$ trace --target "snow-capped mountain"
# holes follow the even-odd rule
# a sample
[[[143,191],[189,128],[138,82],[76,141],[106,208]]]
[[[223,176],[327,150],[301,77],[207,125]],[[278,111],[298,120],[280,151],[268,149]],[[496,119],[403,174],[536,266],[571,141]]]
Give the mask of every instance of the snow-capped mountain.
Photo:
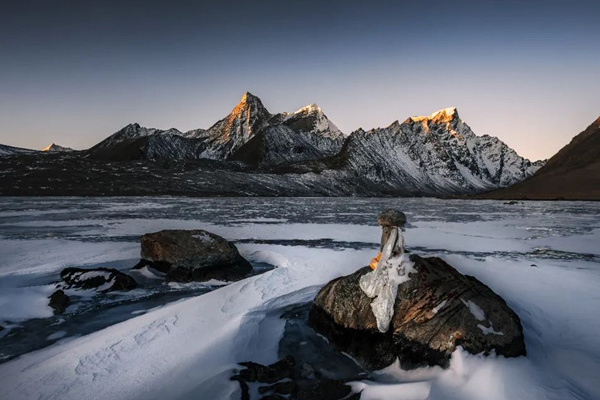
[[[105,179],[104,174],[110,176],[110,193],[130,192],[159,194],[163,192],[188,193],[209,195],[372,196],[441,196],[473,193],[508,186],[531,176],[544,163],[526,160],[497,138],[486,135],[477,136],[461,118],[455,108],[446,108],[428,116],[410,117],[401,124],[397,121],[386,127],[366,131],[359,129],[346,137],[327,117],[321,108],[313,103],[292,113],[271,114],[256,96],[246,92],[231,113],[208,129],[196,129],[184,133],[174,128],[164,130],[142,127],[138,124],[130,124],[83,153],[73,152],[70,160],[51,161],[81,165],[87,158],[93,166],[81,167],[81,179],[71,184],[74,194],[81,183],[86,185],[85,193],[90,194],[101,189],[87,186],[87,182]],[[104,167],[102,163],[127,160],[156,161],[128,172],[133,164],[118,165],[122,170],[118,184],[114,173],[117,163]],[[20,177],[18,164],[12,163],[5,175],[19,180],[19,187],[35,188],[35,184],[28,183],[32,175]],[[147,181],[142,180],[148,168],[157,168]],[[99,179],[89,179],[90,170],[98,171]],[[171,167],[186,173],[185,179],[175,174]],[[57,165],[57,174],[61,176],[63,168]]]
[[[446,108],[428,116],[410,117],[401,124],[397,121],[385,128],[374,129],[369,131],[359,130],[349,136],[336,162],[344,171],[349,169],[373,182],[404,188],[416,194],[457,193],[474,192],[491,188],[507,186],[530,176],[540,167],[540,163],[532,163],[520,156],[499,139],[488,136],[476,136],[465,122],[461,120],[455,108]]]
[[[208,129],[196,129],[183,133],[176,129],[163,130],[143,127],[136,123],[125,127],[90,149],[89,153],[95,158],[118,160],[145,159],[156,161],[163,160],[195,160],[202,159],[243,161],[254,166],[274,165],[287,162],[307,161],[332,156],[338,153],[344,141],[344,136],[317,105],[312,104],[292,113],[271,114],[264,106],[258,97],[246,92],[231,113]]]
[[[244,144],[233,155],[229,159],[241,161],[253,166],[273,166],[288,163],[316,160],[336,155],[341,149],[345,138],[343,134],[327,117],[317,105],[311,104],[291,114],[285,113],[279,114],[270,119],[271,124],[263,129]]]
[[[75,150],[73,149],[68,147],[64,147],[56,144],[55,143],[51,143],[51,144],[42,149],[41,151],[46,152],[71,152]]]
[[[263,105],[261,100],[257,97],[246,91],[237,106],[232,110],[230,114],[216,123],[206,131],[196,130],[189,133],[189,136],[205,138],[206,148],[201,152],[200,157],[218,160],[228,159],[234,152],[247,142],[262,129],[269,124],[269,120],[273,117]]]

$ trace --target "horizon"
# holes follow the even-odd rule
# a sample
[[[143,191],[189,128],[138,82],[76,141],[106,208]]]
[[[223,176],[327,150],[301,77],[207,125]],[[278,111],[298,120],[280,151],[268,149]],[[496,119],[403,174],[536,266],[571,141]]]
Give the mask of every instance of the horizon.
[[[158,2],[108,2],[89,4],[67,1],[60,4],[32,1],[8,5],[0,20],[0,37],[6,61],[0,65],[0,81],[4,95],[0,100],[0,144],[41,150],[51,143],[78,149],[87,149],[130,123],[162,129],[176,128],[182,131],[208,127],[229,113],[246,90],[258,96],[271,113],[292,112],[310,103],[318,104],[331,121],[346,135],[360,128],[368,130],[454,106],[476,135],[496,136],[529,160],[548,159],[600,116],[600,81],[596,78],[600,57],[600,27],[595,21],[600,5],[591,1],[527,1],[469,1],[377,2],[373,4],[331,1],[324,3],[308,1],[285,4],[269,1],[252,4],[236,1],[210,5],[194,4],[165,5]]]

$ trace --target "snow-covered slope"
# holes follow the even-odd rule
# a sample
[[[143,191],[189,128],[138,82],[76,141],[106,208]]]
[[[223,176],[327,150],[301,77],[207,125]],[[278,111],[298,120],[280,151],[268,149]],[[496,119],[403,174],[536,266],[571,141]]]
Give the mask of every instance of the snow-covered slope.
[[[197,158],[198,148],[202,146],[202,140],[191,138],[174,128],[164,130],[141,127],[138,123],[128,125],[87,151],[94,158],[114,160],[131,160],[146,159],[154,161],[193,159]]]
[[[35,150],[28,149],[4,145],[0,144],[0,157],[1,157],[26,154],[32,154],[38,152]]]
[[[372,181],[405,188],[416,193],[428,194],[473,192],[498,187],[506,186],[524,179],[533,174],[540,167],[521,157],[504,143],[495,137],[475,135],[467,124],[461,120],[455,108],[449,108],[434,113],[429,116],[410,117],[401,124],[397,121],[385,128],[379,128],[368,131],[358,130],[350,135],[339,158],[342,163],[342,169],[350,169]]]

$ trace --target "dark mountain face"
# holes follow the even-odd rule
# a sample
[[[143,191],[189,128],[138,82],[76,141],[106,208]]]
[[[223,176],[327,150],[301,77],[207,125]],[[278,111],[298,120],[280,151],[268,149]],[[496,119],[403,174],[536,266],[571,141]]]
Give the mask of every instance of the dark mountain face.
[[[482,194],[476,198],[507,199],[537,199],[541,200],[550,199],[600,200],[600,117],[582,132],[573,138],[571,142],[564,147],[530,178],[505,189]]]
[[[329,120],[318,106],[313,104],[299,110],[292,114],[278,114],[271,119],[271,124],[263,129],[233,153],[230,159],[244,162],[254,167],[272,167],[290,163],[302,162],[322,159],[336,155],[341,150],[345,137],[333,123]]]

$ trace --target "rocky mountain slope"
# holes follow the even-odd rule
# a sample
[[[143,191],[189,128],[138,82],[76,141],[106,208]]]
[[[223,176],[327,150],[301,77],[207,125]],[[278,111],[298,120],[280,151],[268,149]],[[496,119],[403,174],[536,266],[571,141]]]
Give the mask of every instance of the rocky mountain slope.
[[[530,178],[507,188],[479,195],[478,198],[502,199],[538,199],[542,200],[551,199],[596,200],[600,200],[600,116],[581,133],[574,137],[570,143],[564,147]]]
[[[368,131],[358,130],[349,135],[338,155],[319,163],[291,165],[287,172],[323,171],[330,170],[360,180],[363,187],[382,188],[389,192],[404,195],[446,195],[475,192],[509,185],[531,176],[544,162],[533,163],[519,155],[499,139],[488,135],[476,136],[467,124],[461,120],[455,107],[439,111],[428,116],[410,117],[401,124],[397,121],[385,128],[379,128]]]

